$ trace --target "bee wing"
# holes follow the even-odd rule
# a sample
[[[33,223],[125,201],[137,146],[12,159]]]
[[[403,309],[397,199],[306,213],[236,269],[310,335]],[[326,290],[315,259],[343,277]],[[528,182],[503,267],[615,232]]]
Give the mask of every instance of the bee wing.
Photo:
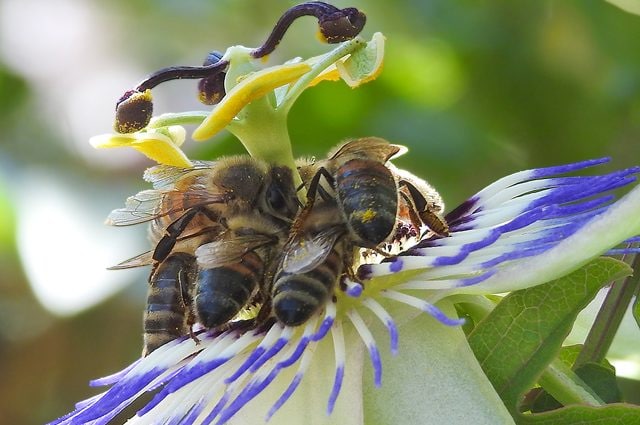
[[[381,138],[373,137],[367,137],[349,141],[343,145],[335,152],[330,155],[330,159],[334,160],[334,159],[345,156],[351,156],[360,157],[364,155],[368,158],[372,158],[384,163],[394,156],[398,156],[408,151],[405,147],[398,145],[391,144],[387,141]]]
[[[106,224],[116,226],[124,226],[142,223],[153,219],[157,216],[155,213],[164,196],[163,192],[156,190],[144,190],[126,199],[124,208],[113,210],[106,219]]]
[[[335,245],[339,237],[344,233],[344,229],[338,225],[324,230],[314,236],[309,235],[289,241],[285,248],[280,267],[281,271],[292,274],[296,274],[305,273],[312,270],[324,261],[330,253]]]
[[[117,270],[145,266],[153,263],[152,255],[153,257],[153,251],[148,251],[129,259],[122,262],[114,266],[109,267],[108,270]]]
[[[222,266],[226,264],[239,262],[246,253],[259,247],[274,242],[273,238],[266,235],[251,235],[224,237],[219,239],[202,245],[195,250],[198,265],[203,268],[213,268]]]
[[[193,175],[194,177],[211,172],[214,168],[216,162],[206,161],[195,161],[192,168],[186,168],[164,165],[158,165],[147,169],[143,176],[144,181],[151,182],[155,190],[162,190],[173,189],[178,181],[189,175]]]
[[[166,191],[153,189],[142,191],[135,195],[127,198],[124,208],[113,210],[106,219],[106,224],[114,226],[126,226],[144,223],[169,214],[186,211],[188,209],[209,204],[222,203],[228,202],[230,195],[224,192],[215,193],[205,190],[192,190],[184,191],[172,190]],[[159,208],[163,203],[170,207]]]

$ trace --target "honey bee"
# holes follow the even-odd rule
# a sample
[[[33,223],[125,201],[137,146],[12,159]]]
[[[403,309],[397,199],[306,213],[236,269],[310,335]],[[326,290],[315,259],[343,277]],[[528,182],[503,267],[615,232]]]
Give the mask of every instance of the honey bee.
[[[448,235],[448,226],[440,214],[444,206],[440,197],[426,182],[389,164],[388,160],[403,152],[404,148],[390,143],[382,139],[370,137],[351,141],[341,146],[325,160],[298,164],[299,171],[307,189],[307,202],[295,218],[272,287],[273,310],[278,320],[287,325],[296,326],[305,322],[326,303],[333,294],[336,284],[343,275],[356,279],[352,269],[355,254],[364,248],[385,254],[380,247],[395,236],[394,231],[399,224],[408,222],[417,229],[426,227],[435,233],[444,236]]]
[[[224,158],[216,162],[199,162],[189,169],[166,166],[156,166],[147,171],[144,178],[153,184],[153,189],[143,191],[127,200],[125,208],[113,211],[107,221],[109,225],[124,226],[150,221],[150,240],[156,248],[113,267],[117,269],[152,264],[148,299],[143,321],[145,355],[172,339],[190,333],[192,325],[197,322],[208,328],[220,326],[238,314],[251,300],[263,298],[266,264],[270,264],[272,254],[286,237],[289,227],[298,207],[298,201],[290,169],[265,163],[246,156]]]
[[[283,254],[272,288],[272,309],[277,319],[282,323],[289,326],[296,326],[304,323],[332,297],[336,282],[351,262],[348,251],[347,240],[341,237],[347,233],[335,197],[318,200],[302,222],[298,223],[297,231],[291,235],[284,248]]]
[[[176,253],[170,255],[155,269],[150,278],[150,284],[147,297],[146,309],[143,317],[144,339],[143,357],[159,347],[176,338],[185,335],[190,331],[191,317],[189,311],[191,303],[190,286],[196,276],[195,263],[192,256],[186,253]]]

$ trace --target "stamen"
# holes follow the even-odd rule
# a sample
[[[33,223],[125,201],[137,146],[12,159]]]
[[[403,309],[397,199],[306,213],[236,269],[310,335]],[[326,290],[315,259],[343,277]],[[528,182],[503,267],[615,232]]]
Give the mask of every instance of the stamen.
[[[465,323],[465,319],[455,319],[447,317],[441,310],[426,301],[406,294],[391,290],[384,290],[379,293],[385,297],[405,304],[416,308],[430,315],[442,323],[449,326],[458,326]]]
[[[377,387],[381,386],[382,367],[379,352],[377,348],[376,342],[373,336],[361,317],[354,309],[347,312],[347,315],[355,327],[361,338],[367,347],[369,352],[370,357],[374,371],[374,382]]]
[[[335,374],[334,383],[329,398],[327,409],[327,413],[331,414],[335,406],[335,403],[339,394],[344,376],[344,373],[346,354],[343,329],[341,322],[336,322],[332,330],[332,337],[334,346],[335,364]]]

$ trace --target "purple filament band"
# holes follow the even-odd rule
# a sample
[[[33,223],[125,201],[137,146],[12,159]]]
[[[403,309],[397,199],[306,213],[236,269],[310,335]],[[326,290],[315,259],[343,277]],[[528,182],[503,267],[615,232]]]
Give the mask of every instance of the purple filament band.
[[[547,167],[540,168],[531,170],[531,175],[530,179],[536,179],[553,175],[566,173],[579,170],[608,162],[612,159],[609,157],[601,157],[603,158],[592,159],[564,165]]]
[[[94,387],[104,386],[113,384],[118,382],[124,378],[133,368],[139,364],[142,359],[139,359],[121,371],[115,373],[104,377],[92,380],[89,382],[89,386]]]
[[[266,378],[258,382],[252,383],[241,392],[221,413],[217,423],[222,425],[224,424],[249,402],[271,383],[278,373],[277,372],[271,374]]]
[[[363,286],[361,284],[354,282],[355,283],[347,287],[346,294],[349,296],[355,298],[360,297],[360,294],[361,296],[363,290]]]
[[[189,383],[214,370],[218,367],[227,362],[230,358],[218,358],[208,362],[197,364],[187,369],[182,370],[158,393],[154,397],[148,404],[141,409],[138,413],[142,415],[147,413],[161,402],[165,398],[170,394],[180,389]]]
[[[203,421],[202,423],[203,425],[212,423],[214,419],[218,416],[225,406],[230,398],[228,393],[225,393],[214,407],[212,410]]]
[[[324,338],[332,326],[335,318],[330,316],[326,317],[325,317],[321,325],[318,330],[315,334],[311,336],[311,340],[314,341],[318,341]]]
[[[279,362],[277,366],[281,368],[285,368],[290,366],[296,362],[304,352],[306,348],[310,341],[309,337],[303,337],[298,344],[296,348],[289,358],[286,359]]]
[[[389,267],[389,270],[394,273],[396,273],[402,270],[403,268],[404,263],[402,259],[400,258],[396,258],[390,263]]]
[[[427,313],[442,323],[448,326],[457,326],[461,325],[465,323],[465,319],[458,319],[450,318],[447,316],[439,309],[433,305],[426,303],[423,311]]]
[[[344,376],[344,366],[340,366],[336,368],[334,381],[331,392],[329,398],[327,408],[327,413],[330,414],[332,413],[335,406],[335,403],[340,392]]]
[[[381,387],[382,372],[382,368],[380,356],[378,349],[374,344],[369,347],[369,353],[372,364],[374,371],[374,383],[377,387]]]
[[[632,254],[636,254],[640,253],[640,247],[631,247],[627,248],[623,248],[611,249],[606,252],[605,255],[621,255]]]
[[[144,374],[127,380],[121,381],[109,390],[99,399],[94,404],[70,416],[74,416],[74,422],[81,423],[93,421],[106,415],[116,412],[116,414],[122,410],[127,402],[165,371],[161,369],[152,369]]]
[[[273,346],[253,364],[250,368],[250,372],[254,372],[258,370],[263,364],[274,356],[281,351],[284,346],[289,342],[289,339],[279,338]]]
[[[266,350],[262,347],[258,346],[253,351],[248,357],[245,361],[236,371],[231,377],[225,379],[225,383],[228,384],[233,382],[239,378],[244,372],[248,370],[250,366],[262,356]]]
[[[206,404],[203,399],[199,401],[199,402],[190,409],[187,415],[180,418],[176,424],[190,424],[194,423],[197,418],[203,410]]]
[[[291,396],[295,391],[299,385],[302,379],[303,374],[297,373],[291,383],[270,409],[267,415],[266,419],[269,420],[282,406]]]
[[[397,327],[393,319],[389,318],[385,323],[390,337],[390,350],[392,355],[396,355],[398,351],[398,340],[399,340]]]

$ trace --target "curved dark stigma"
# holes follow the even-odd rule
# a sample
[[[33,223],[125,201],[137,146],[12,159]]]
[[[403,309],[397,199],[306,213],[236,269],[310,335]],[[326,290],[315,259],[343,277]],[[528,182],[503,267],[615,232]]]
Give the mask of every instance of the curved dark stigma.
[[[138,85],[134,90],[142,92],[148,89],[151,89],[164,82],[179,79],[200,79],[214,76],[219,73],[224,72],[229,62],[221,59],[216,62],[208,65],[198,66],[176,66],[164,68],[155,72],[142,81]]]
[[[297,19],[304,16],[313,16],[317,18],[319,23],[320,31],[327,43],[333,44],[345,41],[353,38],[360,33],[366,22],[366,16],[362,12],[355,8],[351,8],[339,9],[334,6],[323,2],[315,1],[300,4],[288,9],[281,17],[274,27],[271,33],[263,45],[251,52],[251,56],[255,58],[261,58],[273,52],[292,23]]]
[[[218,101],[225,95],[220,93],[220,78],[224,79],[224,74],[229,62],[215,56],[218,52],[213,52],[208,55],[204,66],[176,66],[164,68],[153,73],[137,85],[134,89],[126,91],[116,104],[116,118],[115,129],[120,133],[129,133],[141,130],[149,124],[153,107],[150,96],[145,95],[145,92],[164,82],[179,79],[203,79],[209,83],[214,82],[214,84],[205,86],[204,98]],[[208,63],[213,58],[218,58],[215,63]],[[202,89],[199,97],[203,99]]]

